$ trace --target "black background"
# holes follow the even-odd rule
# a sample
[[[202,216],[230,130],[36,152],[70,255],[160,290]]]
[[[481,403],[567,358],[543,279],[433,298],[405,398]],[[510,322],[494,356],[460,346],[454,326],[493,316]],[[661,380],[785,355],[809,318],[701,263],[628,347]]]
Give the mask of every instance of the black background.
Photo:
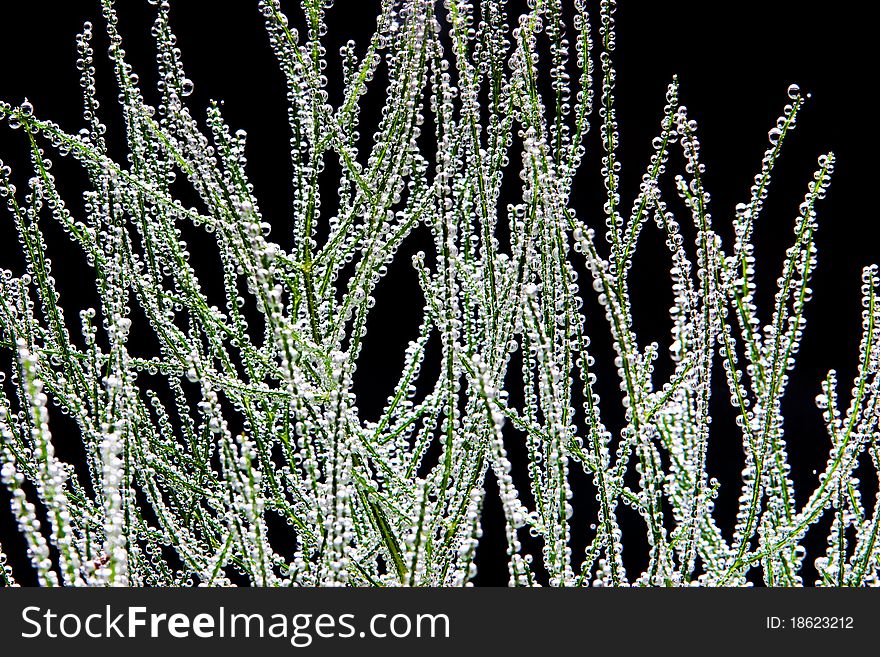
[[[767,134],[787,101],[786,88],[794,81],[812,95],[778,165],[767,206],[756,229],[760,311],[767,322],[775,286],[798,207],[819,155],[833,149],[838,162],[829,197],[819,205],[819,264],[813,279],[814,298],[807,311],[807,333],[783,405],[798,502],[802,504],[825,460],[829,444],[813,400],[828,369],[838,369],[844,407],[855,370],[860,329],[860,267],[876,261],[877,125],[872,103],[875,59],[866,3],[804,3],[748,0],[734,3],[691,0],[648,2],[623,0],[617,14],[618,109],[622,144],[624,199],[633,198],[662,114],[665,88],[674,73],[680,77],[682,100],[698,123],[714,222],[728,246],[734,205],[745,200],[767,142]],[[211,98],[224,99],[224,114],[231,127],[247,129],[250,177],[275,239],[282,243],[290,205],[284,80],[275,63],[255,1],[181,0],[174,4],[172,19],[189,77],[196,83],[189,105],[200,111]],[[3,2],[0,6],[0,98],[15,105],[28,96],[39,117],[53,119],[71,133],[83,126],[74,37],[85,19],[95,24],[99,85],[113,155],[124,157],[120,120],[97,0],[52,1]],[[415,338],[420,320],[421,296],[406,257],[380,285],[355,383],[359,406],[369,420],[377,414],[395,382],[407,340]],[[647,226],[633,272],[633,309],[641,343],[658,340],[663,354],[668,343],[668,260],[656,228]],[[722,493],[716,504],[720,524],[729,530],[735,516],[742,448],[719,376],[710,453],[710,472],[722,480]],[[141,79],[149,103],[156,75],[150,33],[154,9],[143,0],[119,1],[124,46]],[[58,281],[71,319],[79,308],[96,303],[84,258],[46,221]],[[337,46],[352,37],[362,47],[375,25],[376,2],[338,0],[330,12],[329,79],[338,68]],[[605,421],[614,429],[622,422],[605,323],[592,299],[587,299],[588,331],[594,339]],[[484,517],[485,538],[478,554],[478,585],[503,585],[507,581],[500,504],[490,495]],[[592,225],[601,225],[597,130],[593,131],[572,203]],[[25,189],[28,156],[24,137],[0,123],[0,158],[16,167],[14,178]],[[82,172],[56,155],[56,175],[73,211],[81,206]],[[15,235],[5,210],[0,213],[0,268],[20,269]],[[625,564],[636,573],[645,548],[636,519],[625,517]],[[577,563],[591,511],[585,501],[576,515],[575,559]],[[371,134],[382,90],[369,96],[360,132]],[[4,491],[0,492],[0,536],[9,537],[14,528]],[[825,523],[809,535],[812,558],[823,552]],[[576,477],[575,504],[593,494],[585,478]],[[333,203],[334,181],[327,179],[325,217]],[[302,19],[293,2],[282,3],[295,25]],[[814,578],[810,556],[804,579],[810,585]]]

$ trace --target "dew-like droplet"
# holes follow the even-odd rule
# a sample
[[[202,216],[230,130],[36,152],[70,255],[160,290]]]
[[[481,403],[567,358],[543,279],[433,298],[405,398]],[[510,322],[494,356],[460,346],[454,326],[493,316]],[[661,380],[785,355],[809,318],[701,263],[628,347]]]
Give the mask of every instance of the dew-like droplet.
[[[791,84],[788,88],[787,93],[789,97],[793,100],[797,99],[800,95],[800,89],[799,85],[795,84]]]
[[[187,96],[191,95],[194,89],[194,84],[191,79],[185,78],[181,84],[181,91],[183,96]]]

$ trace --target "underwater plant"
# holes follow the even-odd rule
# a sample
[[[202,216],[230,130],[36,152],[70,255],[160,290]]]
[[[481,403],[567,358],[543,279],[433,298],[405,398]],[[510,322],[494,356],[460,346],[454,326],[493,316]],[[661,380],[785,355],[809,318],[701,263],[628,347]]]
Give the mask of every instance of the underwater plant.
[[[880,474],[877,266],[863,269],[861,343],[849,407],[841,406],[836,372],[828,372],[816,401],[827,431],[828,461],[809,494],[794,489],[781,405],[801,342],[816,262],[816,208],[829,186],[836,158],[822,154],[806,187],[769,312],[758,307],[754,236],[781,150],[808,99],[796,84],[771,131],[759,171],[732,219],[733,239],[725,243],[714,224],[696,123],[680,100],[678,79],[668,85],[651,154],[634,199],[624,198],[616,101],[614,1],[530,0],[520,13],[506,0],[383,0],[368,43],[347,42],[338,50],[341,77],[328,78],[328,0],[303,0],[301,16],[287,17],[278,0],[257,2],[286,87],[289,149],[290,208],[264,208],[248,175],[248,133],[229,127],[219,101],[197,115],[165,0],[158,1],[153,32],[159,76],[153,105],[126,53],[113,0],[101,1],[124,130],[125,157],[114,157],[97,88],[92,23],[77,38],[85,127],[76,134],[39,115],[30,102],[0,104],[0,117],[31,146],[27,186],[17,189],[9,163],[0,162],[0,195],[16,232],[23,271],[0,270],[0,472],[26,552],[24,558],[0,550],[0,580],[10,586],[29,567],[40,585],[464,586],[474,580],[487,496],[500,497],[510,586],[685,586],[804,585],[805,535],[824,518],[831,518],[825,554],[810,554],[821,585],[877,585],[880,505],[863,502],[857,470],[866,463]],[[402,258],[417,276],[421,297],[397,300],[422,318],[383,409],[374,417],[361,412],[353,387],[366,341],[383,329],[368,323],[379,287]],[[669,253],[669,376],[660,376],[661,346],[636,335],[630,277],[644,231],[659,231]],[[714,511],[720,482],[708,465],[714,372],[721,372],[744,457],[736,519],[727,532]],[[97,304],[69,317],[57,288],[59,258],[44,234],[48,222],[60,227],[92,268]],[[579,211],[572,193],[582,164],[591,157],[601,161],[602,217]],[[75,160],[88,177],[81,214],[64,201],[51,159]],[[593,340],[599,330],[609,335],[619,399],[599,398]],[[633,531],[646,536],[645,568],[624,564],[623,546]],[[57,457],[61,440],[81,442],[81,464]],[[623,426],[612,429],[602,410],[610,403],[623,404]],[[380,92],[376,125],[362,125],[363,109]],[[596,511],[591,522],[574,521],[576,503]],[[76,428],[76,435],[53,433],[54,416]],[[619,513],[625,506],[641,520],[624,528]],[[291,229],[282,234],[274,217],[290,216]],[[588,133],[599,132],[595,155],[586,146]],[[585,536],[585,550],[574,552],[575,536]],[[512,451],[527,458],[520,473]]]

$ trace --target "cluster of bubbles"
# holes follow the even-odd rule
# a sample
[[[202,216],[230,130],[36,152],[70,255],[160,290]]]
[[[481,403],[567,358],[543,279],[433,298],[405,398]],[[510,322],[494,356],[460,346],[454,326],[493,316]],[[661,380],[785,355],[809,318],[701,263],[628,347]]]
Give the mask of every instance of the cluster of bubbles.
[[[97,93],[91,23],[77,40],[86,127],[74,135],[35,115],[31,102],[0,106],[9,126],[33,135],[33,175],[21,195],[0,161],[0,189],[28,266],[24,276],[0,271],[0,342],[16,363],[7,382],[0,371],[0,475],[41,585],[467,585],[474,578],[490,475],[502,507],[511,585],[747,585],[755,571],[772,585],[802,585],[803,537],[826,513],[833,516],[827,553],[816,561],[822,584],[862,585],[877,582],[880,512],[864,508],[855,473],[867,451],[878,464],[880,314],[877,268],[865,269],[861,362],[847,411],[841,410],[832,371],[817,402],[831,437],[830,457],[814,491],[796,499],[783,432],[782,399],[802,337],[815,259],[816,206],[828,188],[835,158],[822,155],[804,196],[769,318],[758,313],[753,237],[779,153],[807,97],[792,84],[746,201],[735,206],[733,244],[725,245],[714,227],[696,123],[679,101],[677,79],[669,86],[650,160],[631,206],[622,193],[616,96],[614,1],[576,2],[569,26],[560,1],[532,3],[520,17],[509,17],[501,0],[438,4],[425,0],[382,0],[375,34],[367,43],[342,46],[342,103],[328,102],[326,2],[306,2],[306,30],[295,30],[277,0],[258,3],[288,88],[293,235],[275,234],[247,176],[247,132],[230,130],[219,103],[210,104],[204,124],[192,112],[194,84],[184,73],[165,1],[155,4],[159,103],[148,106],[124,49],[112,0],[102,2],[127,139],[126,161],[110,159]],[[434,244],[411,259],[423,296],[419,333],[406,350],[399,379],[377,420],[366,420],[352,390],[378,286],[418,229],[429,231]],[[641,343],[634,329],[629,279],[641,232],[657,227],[671,255],[671,376],[661,382],[655,368],[662,346]],[[720,530],[714,503],[720,485],[707,468],[713,371],[720,361],[741,434],[745,463],[734,536]],[[57,222],[93,266],[100,308],[81,311],[76,332],[66,321],[42,232],[46,216]],[[591,341],[583,300],[594,293],[608,322],[625,426],[617,433],[605,426]],[[605,201],[598,227],[577,213],[569,197],[593,122],[598,122]],[[55,181],[47,148],[80,162],[90,178],[82,218],[67,209]],[[49,418],[53,404],[76,421],[87,459],[77,471],[55,456]],[[621,504],[642,519],[650,551],[644,572],[625,567]],[[383,62],[388,79],[385,102],[371,139],[361,137],[361,105]],[[222,298],[209,297],[191,236],[195,232],[216,252],[222,269]],[[339,160],[336,212],[328,217],[324,165],[330,157]],[[503,205],[502,182],[509,169],[520,175],[521,201]],[[575,508],[594,497],[597,517],[575,523]],[[175,192],[183,179],[199,197],[197,207],[181,202]],[[143,355],[131,335],[151,333],[155,352]],[[0,581],[16,583],[8,556],[0,550]],[[593,488],[574,490],[575,469],[585,473]],[[535,81],[546,77],[555,99],[549,104]],[[512,446],[528,455],[523,474],[513,461]],[[678,176],[667,176],[672,161],[684,161]],[[440,368],[426,366],[434,343]],[[571,546],[586,537],[587,550],[577,555]],[[591,32],[589,11],[598,12],[598,31]]]

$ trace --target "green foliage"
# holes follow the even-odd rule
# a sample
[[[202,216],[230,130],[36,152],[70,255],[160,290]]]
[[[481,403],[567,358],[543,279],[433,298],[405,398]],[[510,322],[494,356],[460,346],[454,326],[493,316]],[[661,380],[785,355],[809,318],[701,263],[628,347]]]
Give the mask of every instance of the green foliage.
[[[760,216],[780,150],[806,99],[793,84],[747,201],[736,207],[733,243],[725,246],[713,226],[696,128],[672,83],[638,196],[629,206],[621,196],[614,64],[614,1],[598,2],[593,32],[585,0],[534,0],[522,16],[509,16],[505,1],[384,0],[371,41],[341,48],[343,79],[326,79],[325,0],[302,0],[306,31],[294,30],[276,0],[259,0],[274,53],[287,81],[294,229],[274,242],[247,175],[246,133],[232,132],[213,103],[201,124],[186,102],[194,87],[184,72],[164,1],[155,21],[161,103],[149,106],[124,52],[112,0],[102,2],[124,120],[127,160],[110,159],[95,84],[90,23],[78,40],[86,127],[77,135],[35,115],[32,106],[0,104],[0,114],[30,142],[32,175],[24,192],[15,189],[9,168],[0,162],[0,191],[19,237],[27,273],[0,272],[0,340],[10,365],[0,397],[0,471],[35,571],[42,585],[226,585],[243,578],[256,585],[465,586],[473,577],[489,471],[499,484],[512,585],[745,585],[753,568],[771,585],[803,585],[804,535],[825,514],[833,516],[826,555],[814,559],[823,585],[877,584],[879,508],[865,509],[854,472],[861,460],[880,470],[877,436],[880,345],[877,267],[863,270],[863,334],[851,404],[840,409],[835,372],[828,373],[818,400],[830,442],[828,462],[809,495],[794,493],[780,407],[802,335],[815,260],[815,208],[828,186],[835,158],[823,155],[806,190],[769,318],[757,309],[753,227]],[[408,346],[399,382],[377,422],[364,420],[351,390],[377,286],[421,226],[431,230],[434,252],[412,258],[425,299],[419,336]],[[655,223],[672,257],[671,377],[661,382],[653,370],[660,346],[640,343],[633,326],[629,276],[642,233]],[[719,484],[707,469],[713,368],[721,363],[746,455],[735,532],[726,538],[713,512]],[[83,311],[75,329],[63,312],[44,233],[46,222],[57,222],[92,266],[100,307]],[[615,354],[626,427],[614,436],[603,421],[589,336],[602,319],[584,316],[583,298],[594,291],[604,311]],[[601,134],[605,228],[572,207],[571,192],[593,121]],[[210,304],[182,228],[212,240],[222,263],[224,307]],[[90,178],[82,218],[67,210],[53,176],[49,151],[80,163]],[[50,405],[70,416],[80,431],[87,479],[56,457]],[[631,506],[643,520],[650,552],[645,572],[626,571],[619,504]],[[359,135],[361,106],[381,64],[388,69],[384,106],[371,141]],[[599,514],[589,527],[572,524],[572,468],[590,477]],[[318,178],[330,158],[339,161],[338,213],[322,212]],[[513,439],[528,453],[526,489],[517,490],[507,452]],[[684,170],[673,178],[678,199],[663,188],[673,150],[680,150]],[[427,381],[422,368],[432,339],[440,345],[439,374]],[[509,205],[500,188],[507,173],[519,173],[521,197]],[[156,353],[143,354],[131,335],[135,322],[155,338]],[[200,203],[190,208],[175,193],[178,178],[194,188]],[[589,535],[586,554],[572,554],[572,534]],[[525,532],[538,538],[539,556],[523,549]],[[340,106],[328,104],[329,85],[342,88]],[[522,372],[507,376],[517,350]],[[8,563],[0,576],[15,584]]]

